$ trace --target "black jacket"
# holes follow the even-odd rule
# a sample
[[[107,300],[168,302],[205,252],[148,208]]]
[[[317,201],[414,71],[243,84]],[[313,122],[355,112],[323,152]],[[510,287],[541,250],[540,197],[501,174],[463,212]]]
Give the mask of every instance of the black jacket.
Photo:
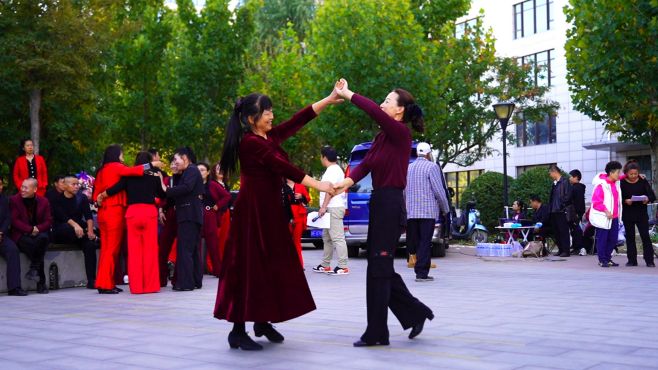
[[[585,203],[585,199],[586,185],[581,183],[577,183],[572,185],[572,204],[574,205],[576,213],[580,216],[580,219],[584,214],[586,210]]]
[[[9,239],[9,227],[11,223],[11,216],[8,198],[4,194],[0,194],[0,230],[3,234],[3,239]]]
[[[535,223],[540,222],[544,225],[541,227],[545,227],[548,226],[550,219],[550,214],[549,207],[545,204],[543,204],[534,212],[532,220]]]
[[[201,175],[196,165],[191,164],[184,171],[175,186],[167,189],[166,194],[168,198],[173,198],[175,202],[176,215],[178,223],[187,221],[203,224],[203,201],[204,187]]]
[[[564,212],[566,207],[571,204],[572,200],[572,187],[568,180],[564,177],[561,177],[552,187],[550,196],[549,207],[550,213],[557,213]]]

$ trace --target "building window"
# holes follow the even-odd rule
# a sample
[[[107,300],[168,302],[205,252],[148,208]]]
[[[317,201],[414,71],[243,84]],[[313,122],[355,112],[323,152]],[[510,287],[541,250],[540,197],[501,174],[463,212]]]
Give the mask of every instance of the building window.
[[[555,163],[549,163],[545,164],[532,165],[524,166],[517,166],[517,178],[522,174],[527,171],[536,168],[544,168],[548,173],[548,168],[552,165],[557,164]]]
[[[471,170],[469,171],[449,172],[445,174],[447,186],[453,188],[455,195],[452,199],[453,203],[458,209],[462,194],[470,183],[483,173],[483,170]]]
[[[530,66],[529,76],[534,82],[536,86],[546,87],[550,87],[554,78],[552,66],[555,58],[555,53],[554,49],[547,50],[537,53],[524,56],[517,59],[520,64]]]
[[[478,19],[477,17],[466,21],[455,24],[455,37],[458,38],[462,38],[464,34],[466,34],[468,29],[469,30],[475,28],[477,24]]]
[[[539,122],[534,122],[524,118],[522,122],[516,125],[517,147],[522,147],[546,144],[555,143],[556,141],[556,116],[550,115],[546,115],[543,121]]]
[[[519,39],[525,37],[551,29],[553,18],[553,0],[528,0],[513,5],[514,13],[514,39]]]

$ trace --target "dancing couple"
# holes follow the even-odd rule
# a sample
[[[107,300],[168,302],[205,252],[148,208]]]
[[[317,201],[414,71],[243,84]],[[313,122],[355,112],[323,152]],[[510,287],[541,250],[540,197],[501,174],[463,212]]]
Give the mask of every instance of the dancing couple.
[[[271,325],[306,314],[316,308],[290,233],[281,200],[281,192],[286,178],[332,195],[343,191],[371,172],[373,180],[373,192],[371,201],[368,240],[367,298],[368,324],[365,332],[353,346],[389,345],[387,318],[389,306],[405,329],[411,328],[410,339],[420,334],[426,319],[433,319],[433,312],[409,292],[399,274],[394,271],[393,256],[407,216],[403,198],[411,141],[410,125],[417,131],[423,131],[423,114],[410,93],[402,89],[393,90],[380,106],[372,101],[349,90],[347,81],[340,79],[330,95],[302,109],[285,122],[273,127],[273,104],[268,96],[256,93],[238,99],[227,127],[221,164],[225,178],[240,171],[240,192],[234,204],[233,220],[221,267],[214,317],[234,323],[228,337],[229,347],[260,351],[263,347],[246,333],[245,322],[254,322],[254,334],[258,337],[265,336],[270,342],[281,343],[285,338]],[[292,164],[281,145],[328,106],[340,103],[347,99],[364,111],[381,126],[381,131],[376,135],[371,148],[361,164],[340,184],[317,181]]]

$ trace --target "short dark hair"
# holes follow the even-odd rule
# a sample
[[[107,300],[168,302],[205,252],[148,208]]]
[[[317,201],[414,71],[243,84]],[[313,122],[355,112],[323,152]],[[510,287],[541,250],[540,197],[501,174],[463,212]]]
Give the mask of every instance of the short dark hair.
[[[65,178],[67,176],[61,175],[56,175],[53,180],[53,183],[56,183]]]
[[[533,201],[542,202],[541,198],[538,195],[534,194],[529,197],[529,198],[531,202]]]
[[[148,163],[152,161],[152,157],[151,153],[146,151],[141,151],[143,152],[138,152],[135,159],[135,166],[140,165]]]
[[[605,169],[606,174],[608,174],[608,175],[612,172],[617,170],[621,170],[622,168],[622,166],[620,162],[616,161],[611,161],[606,164]]]
[[[563,171],[555,164],[551,164],[549,167],[548,171],[551,172],[556,172],[560,173]]]
[[[152,155],[154,156],[154,155],[159,153],[159,150],[157,148],[151,147],[153,148],[150,148],[146,151],[148,152]]]
[[[192,149],[188,147],[179,147],[181,148],[177,148],[173,155],[178,155],[182,157],[183,155],[187,156],[188,160],[192,163],[196,164],[196,157]]]
[[[578,179],[579,181],[582,180],[582,173],[577,169],[575,169],[569,172],[570,176],[571,176]]]
[[[195,165],[200,166],[204,166],[209,173],[210,171],[210,167],[208,163],[202,162],[200,162]]]
[[[639,165],[635,159],[630,159],[625,165],[623,169],[624,174],[625,173],[627,173],[631,170],[640,170],[640,166]]]
[[[337,153],[335,149],[333,147],[329,146],[324,146],[321,150],[321,155],[331,162],[336,162],[337,160]]]

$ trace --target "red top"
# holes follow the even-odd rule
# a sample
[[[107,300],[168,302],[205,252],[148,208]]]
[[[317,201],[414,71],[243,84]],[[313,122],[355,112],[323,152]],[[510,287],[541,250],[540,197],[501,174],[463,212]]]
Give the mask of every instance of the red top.
[[[35,154],[33,159],[36,165],[37,179],[37,194],[43,196],[45,195],[47,184],[48,186],[48,178],[47,167],[44,158],[40,155]],[[24,154],[16,159],[13,170],[13,181],[17,189],[20,189],[23,181],[29,177],[27,159]]]
[[[307,215],[306,205],[302,203],[292,204],[291,209],[293,214],[293,218],[298,219],[302,218],[305,220]],[[311,198],[305,186],[301,184],[295,183],[293,189],[293,193],[298,193],[305,197],[307,204],[311,202]],[[304,226],[306,224],[304,220]]]
[[[97,200],[98,195],[114,185],[120,180],[122,176],[142,176],[144,172],[144,166],[140,165],[132,167],[128,167],[121,163],[117,162],[113,162],[104,165],[98,172],[94,184],[94,188],[92,198],[94,202]],[[122,191],[112,196],[109,196],[103,200],[101,208],[104,208],[118,205],[125,207],[127,203],[126,193],[122,189]]]
[[[208,180],[208,191],[210,196],[217,207],[216,216],[218,225],[222,224],[221,223],[221,219],[231,199],[231,195],[221,184],[214,180]]]
[[[349,177],[356,183],[368,174],[372,174],[373,189],[390,187],[402,189],[406,188],[407,172],[411,147],[411,132],[404,122],[397,121],[384,112],[374,101],[354,93],[351,102],[364,111],[380,125],[381,131],[375,136],[370,149],[360,164],[350,172]]]

